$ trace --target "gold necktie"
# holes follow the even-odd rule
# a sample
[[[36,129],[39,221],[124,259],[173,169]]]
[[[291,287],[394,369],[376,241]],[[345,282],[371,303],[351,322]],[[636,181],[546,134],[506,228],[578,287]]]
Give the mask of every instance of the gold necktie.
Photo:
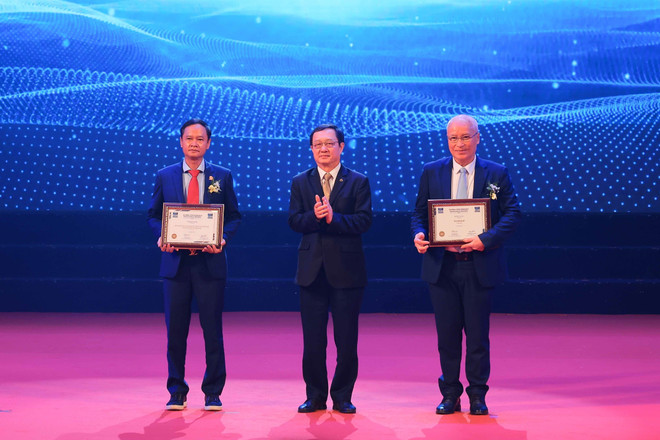
[[[326,173],[324,176],[322,184],[324,195],[328,200],[331,192],[330,182],[332,178],[332,176],[330,173]]]

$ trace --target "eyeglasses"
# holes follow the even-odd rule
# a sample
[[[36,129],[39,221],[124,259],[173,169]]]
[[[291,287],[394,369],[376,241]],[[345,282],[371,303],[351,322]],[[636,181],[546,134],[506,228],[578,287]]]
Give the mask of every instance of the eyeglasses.
[[[334,147],[334,145],[338,144],[338,141],[328,141],[324,142],[320,142],[312,144],[312,147],[317,150],[319,150],[323,147],[329,149]]]
[[[474,135],[468,136],[469,135],[464,135],[460,137],[453,136],[448,138],[449,143],[457,143],[459,140],[465,143],[469,141],[478,134],[480,133],[478,131],[473,134]]]

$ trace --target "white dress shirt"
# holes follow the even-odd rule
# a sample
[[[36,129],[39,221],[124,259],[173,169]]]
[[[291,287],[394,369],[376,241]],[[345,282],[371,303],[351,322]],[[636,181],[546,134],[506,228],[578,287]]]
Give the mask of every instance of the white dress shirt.
[[[200,172],[197,177],[199,188],[199,203],[203,203],[204,197],[204,192],[205,160],[202,160],[201,165],[197,168]],[[188,171],[191,169],[184,160],[183,163],[183,180],[184,200],[187,200],[188,189],[192,176]]]
[[[467,190],[468,198],[473,198],[474,183],[474,179],[476,160],[476,155],[471,163],[464,167],[467,171],[467,180],[468,186]],[[463,167],[454,160],[453,161],[452,179],[451,186],[451,198],[456,200],[458,189],[458,183],[460,176],[460,169]]]

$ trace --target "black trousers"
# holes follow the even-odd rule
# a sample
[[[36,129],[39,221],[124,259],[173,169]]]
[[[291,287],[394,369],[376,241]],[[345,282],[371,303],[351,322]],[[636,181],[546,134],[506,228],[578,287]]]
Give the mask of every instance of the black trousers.
[[[490,319],[492,288],[484,288],[479,284],[472,261],[457,261],[452,253],[446,252],[443,261],[440,279],[437,284],[428,284],[434,310],[442,375],[439,379],[439,385],[442,396],[458,398],[464,390],[459,378],[462,353],[462,336],[464,331],[466,340],[465,371],[469,385],[465,391],[471,397],[475,396],[484,397],[488,389],[487,383],[490,373],[489,317]]]
[[[330,394],[333,402],[351,401],[352,395],[358,372],[358,318],[363,296],[364,288],[344,289],[333,288],[327,281],[325,273],[323,268],[312,285],[300,288],[300,298],[304,348],[302,366],[307,398],[319,402],[326,402],[328,395],[328,378],[326,364],[328,311],[332,314],[334,333],[334,341],[337,348],[337,364],[330,388]]]
[[[167,329],[167,351],[168,371],[167,388],[169,392],[187,394],[190,388],[185,380],[185,360],[187,348],[187,340],[191,318],[191,304],[194,296],[199,309],[199,318],[205,343],[206,369],[201,388],[205,395],[221,395],[226,379],[225,358],[222,325],[222,313],[224,302],[225,279],[214,279],[209,275],[204,256],[199,254],[194,256],[182,255],[181,267],[176,277],[164,279],[165,316]]]

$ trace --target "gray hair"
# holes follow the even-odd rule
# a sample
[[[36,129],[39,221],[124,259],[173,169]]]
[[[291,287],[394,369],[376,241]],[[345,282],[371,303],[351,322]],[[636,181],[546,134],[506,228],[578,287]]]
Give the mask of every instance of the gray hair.
[[[455,116],[450,119],[447,125],[447,130],[449,130],[450,126],[455,122],[461,121],[462,122],[467,122],[471,127],[475,129],[475,131],[478,131],[478,123],[474,117],[468,115],[462,114],[460,114]]]

